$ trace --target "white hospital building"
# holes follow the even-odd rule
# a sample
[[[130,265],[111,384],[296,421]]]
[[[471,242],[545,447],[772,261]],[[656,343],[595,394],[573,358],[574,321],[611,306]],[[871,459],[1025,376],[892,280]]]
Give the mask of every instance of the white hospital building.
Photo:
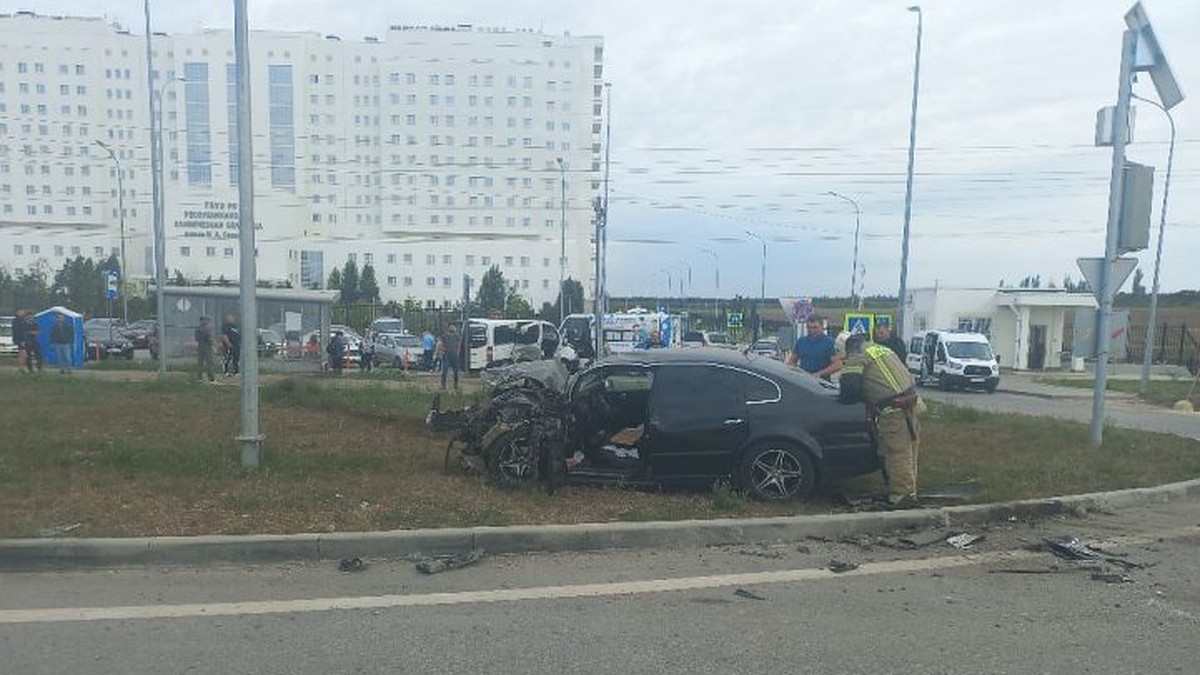
[[[462,297],[464,273],[477,281],[492,264],[536,307],[557,297],[560,246],[566,245],[566,276],[582,281],[590,296],[592,285],[593,198],[601,191],[602,38],[469,26],[391,26],[372,37],[254,30],[251,34],[255,211],[259,279],[316,287],[349,259],[374,267],[384,301],[414,298],[427,306],[444,306]],[[0,267],[15,275],[40,269],[51,277],[69,257],[105,257],[120,250],[122,200],[128,277],[146,279],[153,271],[150,91],[161,98],[167,271],[196,280],[238,277],[236,75],[232,29],[152,37],[153,71],[148,84],[145,38],[105,19],[0,13]]]

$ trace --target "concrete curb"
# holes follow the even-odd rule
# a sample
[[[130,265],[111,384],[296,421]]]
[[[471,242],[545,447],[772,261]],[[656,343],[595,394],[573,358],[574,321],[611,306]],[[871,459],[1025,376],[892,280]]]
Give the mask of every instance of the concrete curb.
[[[0,571],[161,565],[251,564],[297,561],[322,562],[351,557],[389,559],[457,552],[478,548],[494,554],[709,546],[778,541],[794,541],[810,537],[835,538],[926,527],[963,528],[1012,519],[1028,520],[1070,513],[1110,510],[1200,497],[1200,479],[1165,485],[1045,499],[903,511],[744,519],[501,527],[483,527],[352,533],[277,535],[132,538],[124,539],[0,539]]]

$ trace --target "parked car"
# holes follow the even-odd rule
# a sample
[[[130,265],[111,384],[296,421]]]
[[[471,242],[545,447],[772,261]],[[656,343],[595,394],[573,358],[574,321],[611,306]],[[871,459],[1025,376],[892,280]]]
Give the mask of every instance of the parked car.
[[[151,337],[157,332],[157,321],[154,319],[142,319],[130,323],[129,325],[125,327],[123,332],[133,345],[135,349],[151,349]]]
[[[330,335],[341,330],[346,343],[346,350],[343,365],[346,368],[358,367],[360,360],[362,336],[356,331],[348,326],[333,323],[330,327]],[[325,349],[326,344],[320,341],[320,330],[315,330],[304,334],[301,338],[301,345],[308,345],[315,335],[318,346],[318,353],[322,359],[326,357]]]
[[[265,358],[275,358],[284,350],[285,344],[284,338],[276,330],[259,328],[258,331],[257,343],[259,356]]]
[[[18,353],[20,347],[13,341],[13,328],[15,320],[15,316],[0,316],[0,354],[5,355],[13,355]]]
[[[413,335],[384,333],[375,337],[374,350],[374,365],[388,365],[400,369],[407,369],[420,367],[423,350],[421,337]]]
[[[453,444],[460,448],[465,462],[483,466],[494,483],[505,488],[540,479],[552,487],[559,482],[600,483],[655,486],[671,483],[707,486],[727,480],[758,500],[779,501],[807,497],[817,485],[875,471],[879,464],[862,405],[840,405],[836,387],[776,361],[721,348],[641,351],[608,356],[572,376],[560,360],[518,364],[488,375],[496,383],[487,403],[461,411],[442,412],[436,401],[426,421],[434,429],[458,428],[459,433]]]
[[[736,348],[736,344],[729,335],[728,333],[716,331],[689,331],[684,333],[682,340],[682,346],[687,347],[713,347]]]
[[[750,349],[750,351],[756,354],[777,360],[782,358],[782,353],[779,347],[777,340],[773,338],[764,338],[754,342]]]
[[[401,335],[406,333],[403,319],[395,317],[381,317],[374,320],[369,326],[368,331],[374,334],[386,334]]]
[[[108,358],[119,358],[132,359],[134,355],[134,344],[125,334],[125,323],[121,318],[104,317],[85,320],[83,325],[85,345],[85,358],[89,360],[100,360]]]

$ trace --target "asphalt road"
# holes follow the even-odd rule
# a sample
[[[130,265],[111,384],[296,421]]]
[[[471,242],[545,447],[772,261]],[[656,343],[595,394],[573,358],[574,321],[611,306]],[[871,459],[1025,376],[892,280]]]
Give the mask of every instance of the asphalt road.
[[[1025,378],[1010,378],[1001,380],[1001,389],[993,394],[977,391],[943,391],[929,387],[921,387],[921,395],[930,400],[989,411],[1058,418],[1089,424],[1092,416],[1092,390],[1034,384]],[[1111,393],[1106,398],[1105,415],[1108,423],[1120,427],[1167,433],[1200,440],[1200,413],[1186,413],[1147,404],[1128,394]]]
[[[1193,573],[1200,548],[1200,500],[1186,500],[1108,514],[1006,523],[973,533],[986,536],[965,553],[941,541],[913,551],[894,549],[895,537],[839,541],[809,540],[757,546],[487,557],[473,566],[429,577],[417,573],[411,563],[369,562],[361,572],[341,573],[332,565],[132,569],[0,575],[0,648],[6,673],[458,673],[704,673],[817,671],[843,673],[1194,673],[1200,630],[1200,579]],[[1071,534],[1128,564],[1101,562],[1089,569],[1028,548],[1047,537]],[[826,568],[835,558],[860,567],[837,575]]]

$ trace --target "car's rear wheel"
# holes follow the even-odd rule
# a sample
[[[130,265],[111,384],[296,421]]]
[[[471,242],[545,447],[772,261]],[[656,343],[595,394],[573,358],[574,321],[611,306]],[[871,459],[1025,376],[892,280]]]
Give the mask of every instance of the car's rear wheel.
[[[392,363],[393,368],[398,369],[403,369],[403,361],[399,356],[395,356]]]
[[[780,442],[770,442],[754,446],[744,454],[741,465],[740,484],[750,497],[763,501],[783,501],[808,498],[814,488],[816,476],[814,463],[808,452],[792,445]]]
[[[508,490],[517,489],[536,478],[539,459],[537,449],[533,443],[527,425],[521,425],[503,434],[486,448],[488,473],[494,485],[501,489]]]

